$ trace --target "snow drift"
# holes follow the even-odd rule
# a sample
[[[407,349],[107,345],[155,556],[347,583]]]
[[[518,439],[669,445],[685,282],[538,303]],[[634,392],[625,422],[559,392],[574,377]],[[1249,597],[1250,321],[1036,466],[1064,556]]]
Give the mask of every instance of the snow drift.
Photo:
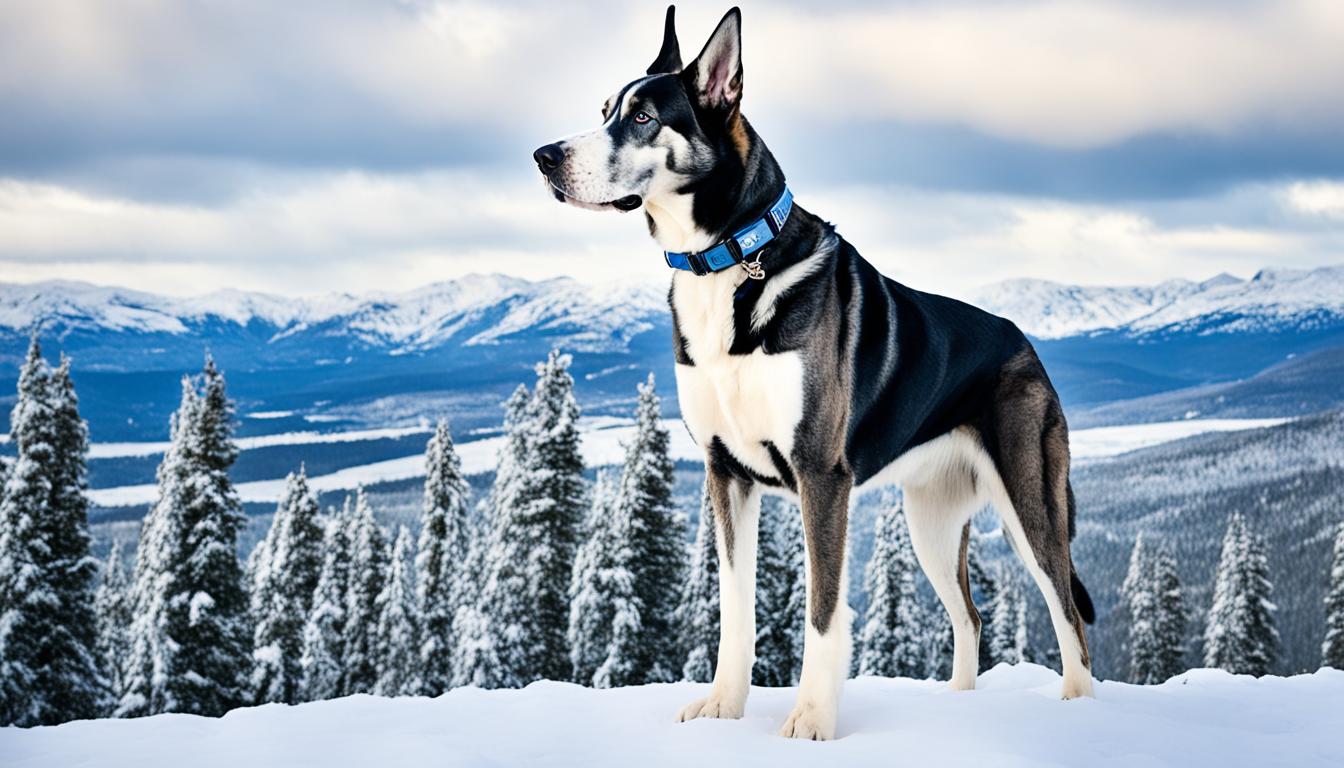
[[[677,709],[709,686],[685,683],[597,691],[570,684],[541,682],[520,690],[457,689],[435,699],[357,696],[290,707],[276,705],[236,710],[217,720],[187,715],[162,715],[136,720],[84,721],[33,729],[0,728],[0,761],[9,766],[227,766],[466,766],[489,765],[667,766],[914,765],[966,766],[1087,765],[1097,766],[1174,765],[1338,766],[1344,763],[1344,740],[1338,739],[1339,707],[1344,698],[1344,672],[1326,669],[1307,676],[1253,678],[1197,669],[1154,687],[1102,682],[1094,700],[1059,701],[1059,676],[1041,666],[998,667],[981,676],[976,693],[953,693],[937,682],[867,677],[847,682],[841,705],[839,739],[828,743],[790,741],[774,735],[793,705],[794,689],[753,688],[744,720],[672,722]]]

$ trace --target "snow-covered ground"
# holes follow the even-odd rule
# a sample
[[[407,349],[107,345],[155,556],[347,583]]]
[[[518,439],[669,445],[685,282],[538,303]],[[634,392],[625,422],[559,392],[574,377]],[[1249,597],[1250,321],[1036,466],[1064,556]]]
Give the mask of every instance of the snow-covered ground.
[[[1069,439],[1074,460],[1090,460],[1112,456],[1136,449],[1207,432],[1258,428],[1276,425],[1287,419],[1195,419],[1180,421],[1074,430]],[[318,491],[344,490],[362,486],[423,476],[423,456],[415,455],[351,467],[309,479],[311,488]],[[582,436],[582,452],[589,467],[616,464],[623,460],[623,446],[633,433],[633,427],[614,419],[585,420]],[[401,436],[426,431],[423,427],[320,434],[301,432],[237,440],[241,449],[273,445],[338,442]],[[142,484],[89,490],[89,497],[97,506],[112,507],[151,503],[157,495],[154,484]],[[494,468],[503,437],[494,437],[459,443],[456,447],[468,474],[487,472]],[[704,456],[679,420],[664,422],[671,436],[671,454],[674,459],[699,460]],[[276,502],[284,490],[283,478],[237,484],[240,497],[247,502]],[[164,450],[166,443],[93,444],[90,456],[97,457],[148,455]]]
[[[171,714],[136,720],[87,721],[31,730],[0,729],[0,763],[15,768],[62,766],[226,768],[376,766],[768,766],[778,768],[797,765],[966,766],[1296,766],[1344,766],[1344,740],[1339,737],[1340,702],[1344,700],[1344,672],[1329,670],[1288,678],[1252,678],[1208,670],[1193,671],[1156,687],[1101,682],[1094,700],[1059,701],[1059,677],[1043,667],[1026,665],[997,667],[981,677],[979,691],[955,694],[936,682],[863,678],[846,683],[836,741],[823,743],[788,740],[775,735],[794,703],[793,689],[753,689],[744,720],[673,723],[673,714],[692,698],[704,696],[709,685],[683,683],[599,691],[547,681],[519,690],[458,689],[436,699],[358,696],[291,707],[276,705],[234,711],[219,719]]]
[[[1165,422],[1090,428],[1070,431],[1070,450],[1073,460],[1083,460],[1110,457],[1141,448],[1209,432],[1233,431],[1269,427],[1289,421],[1283,418],[1260,418],[1256,419],[1193,419]]]

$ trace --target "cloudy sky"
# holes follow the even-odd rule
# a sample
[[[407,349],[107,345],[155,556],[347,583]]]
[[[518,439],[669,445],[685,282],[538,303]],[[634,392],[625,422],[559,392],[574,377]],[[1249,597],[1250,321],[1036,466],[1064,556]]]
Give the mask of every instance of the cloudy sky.
[[[649,3],[446,2],[410,0],[237,0],[227,3],[145,0],[0,2],[0,281],[78,279],[181,294],[230,287],[288,293],[406,288],[471,272],[499,271],[531,277],[660,278],[665,269],[639,215],[598,214],[560,206],[544,193],[529,154],[537,145],[598,123],[601,103],[619,84],[640,75],[660,44],[662,5]],[[1088,283],[1132,283],[1344,262],[1344,4],[1336,0],[1145,0],[1028,2],[902,2],[744,4],[745,111],[780,159],[800,203],[828,218],[887,273],[921,287],[958,293],[1000,278],[1029,276]],[[698,1],[677,7],[683,51],[693,56],[726,7]]]

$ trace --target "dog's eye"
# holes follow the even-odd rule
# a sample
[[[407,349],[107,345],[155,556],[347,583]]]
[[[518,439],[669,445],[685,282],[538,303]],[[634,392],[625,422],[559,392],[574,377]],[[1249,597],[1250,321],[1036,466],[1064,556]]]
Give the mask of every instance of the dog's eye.
[[[633,117],[635,123],[640,124],[646,124],[653,118],[644,111],[638,111]]]

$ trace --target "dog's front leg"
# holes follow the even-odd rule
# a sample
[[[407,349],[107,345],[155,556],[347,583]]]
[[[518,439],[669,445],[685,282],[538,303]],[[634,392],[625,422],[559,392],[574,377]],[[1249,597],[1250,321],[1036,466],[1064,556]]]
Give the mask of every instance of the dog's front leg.
[[[742,716],[749,690],[755,651],[755,584],[760,495],[754,484],[734,479],[709,469],[707,480],[716,518],[716,544],[719,560],[720,600],[720,639],[715,674],[710,696],[693,702],[681,710],[677,719],[681,721],[702,717],[738,719]]]
[[[849,673],[851,652],[851,614],[846,597],[846,540],[848,501],[853,477],[838,468],[814,473],[800,473],[799,486],[807,548],[807,615],[803,664],[796,704],[780,733],[787,737],[820,740],[834,739],[841,688]]]

